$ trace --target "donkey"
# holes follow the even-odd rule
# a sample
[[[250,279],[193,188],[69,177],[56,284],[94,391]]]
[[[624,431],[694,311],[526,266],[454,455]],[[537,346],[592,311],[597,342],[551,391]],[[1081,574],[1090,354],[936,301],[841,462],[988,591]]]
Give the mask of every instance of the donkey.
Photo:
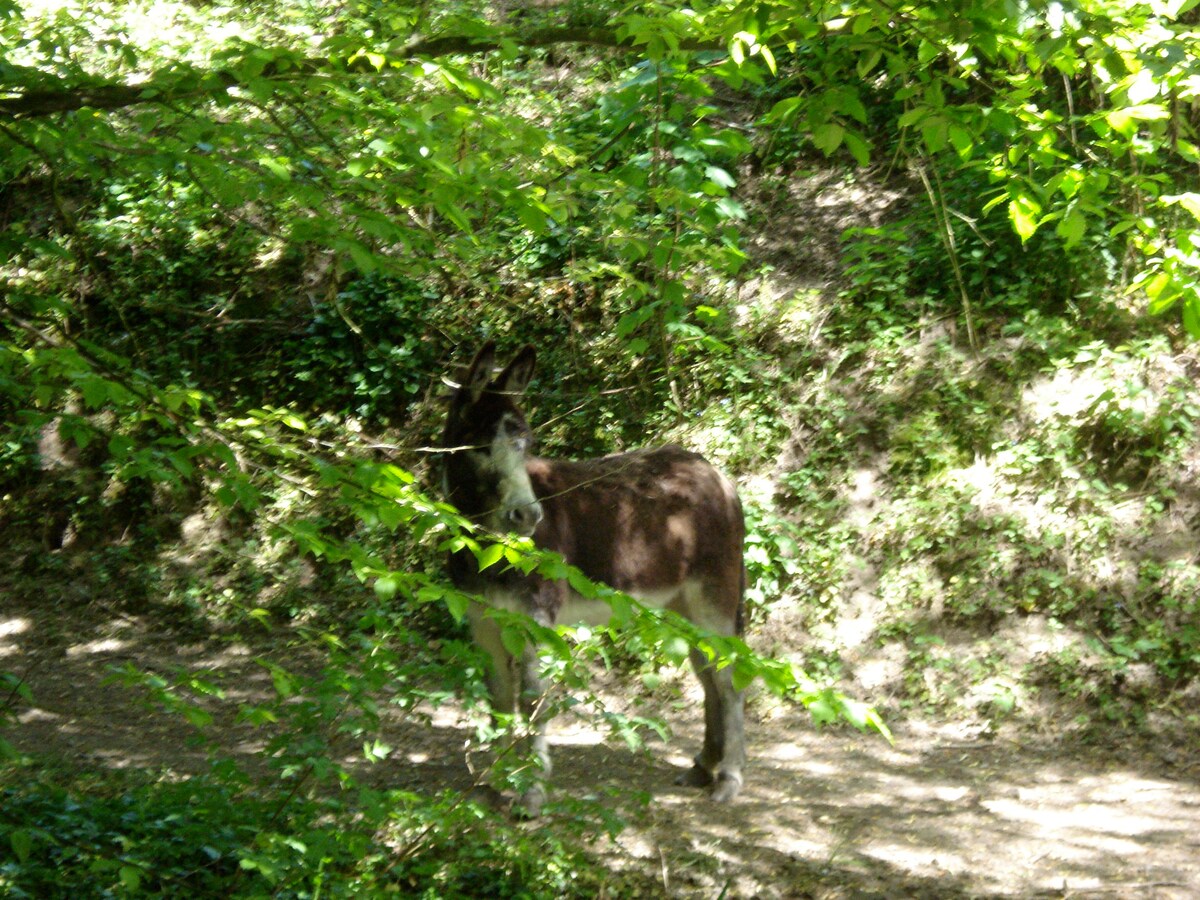
[[[452,397],[443,438],[445,494],[464,515],[485,529],[531,537],[535,545],[557,553],[588,576],[653,607],[671,609],[717,635],[741,635],[743,623],[744,563],[744,517],[734,485],[701,456],[674,445],[578,461],[531,457],[532,433],[519,403],[535,369],[535,350],[527,345],[496,375],[494,341],[481,347]],[[728,802],[740,792],[745,757],[742,692],[734,689],[730,667],[718,669],[697,649],[689,656],[705,692],[705,731],[702,749],[678,783],[710,788],[713,801]],[[459,589],[480,595],[488,605],[525,612],[542,625],[605,622],[612,610],[602,602],[584,600],[564,581],[554,581],[493,566],[481,572],[473,554],[461,552],[450,556],[450,578]],[[474,603],[469,616],[474,641],[490,658],[489,688],[494,712],[513,713],[519,709],[533,720],[542,688],[536,649],[528,646],[517,659],[502,644],[499,625]],[[544,722],[534,722],[531,747],[543,774],[520,800],[525,813],[537,817],[546,798],[544,783],[551,770]]]

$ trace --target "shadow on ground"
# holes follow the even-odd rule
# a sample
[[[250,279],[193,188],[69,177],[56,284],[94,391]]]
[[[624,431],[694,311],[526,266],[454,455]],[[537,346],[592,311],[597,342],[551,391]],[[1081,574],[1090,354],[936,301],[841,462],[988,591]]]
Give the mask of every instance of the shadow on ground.
[[[880,738],[841,730],[815,731],[802,711],[788,710],[749,723],[753,761],[744,793],[733,806],[716,806],[672,781],[699,743],[697,716],[669,711],[675,740],[638,754],[603,739],[586,720],[563,719],[554,726],[556,797],[591,797],[617,807],[633,824],[600,849],[614,869],[633,867],[653,873],[666,897],[902,897],[1079,896],[1184,898],[1200,894],[1200,769],[1169,765],[1133,747],[1091,747],[1069,744],[1054,736],[1026,741],[960,740],[951,729],[897,721],[894,748]],[[206,770],[210,753],[184,720],[149,707],[138,692],[107,681],[112,667],[129,663],[166,672],[175,666],[216,671],[231,700],[265,700],[272,692],[271,676],[246,645],[211,640],[182,645],[136,618],[57,623],[55,638],[25,615],[0,615],[0,668],[26,675],[35,697],[6,736],[21,750],[42,755],[72,769],[145,768],[185,775]],[[354,762],[354,747],[346,757],[369,783],[421,791],[468,790],[473,782],[463,750],[472,729],[461,707],[452,704],[428,711],[429,719],[390,717],[382,739],[396,750],[384,763]],[[215,707],[216,720],[206,733],[219,752],[261,771],[262,734]],[[616,709],[628,705],[615,679],[600,689]],[[699,710],[697,689],[689,683],[682,706]],[[553,827],[553,807],[548,818],[529,828]]]

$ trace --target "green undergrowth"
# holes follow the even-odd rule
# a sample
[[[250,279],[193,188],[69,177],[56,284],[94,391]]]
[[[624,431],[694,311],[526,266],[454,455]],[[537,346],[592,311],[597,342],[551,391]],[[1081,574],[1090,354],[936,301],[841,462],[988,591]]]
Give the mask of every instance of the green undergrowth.
[[[779,298],[776,311],[760,308],[757,361],[770,374],[740,396],[749,429],[758,415],[790,424],[782,441],[751,442],[755,452],[768,445],[775,466],[764,498],[751,499],[748,562],[754,577],[750,595],[760,620],[795,629],[789,638],[819,659],[833,653],[845,675],[872,661],[887,661],[890,674],[872,688],[891,697],[891,710],[1037,721],[1060,704],[1073,724],[1141,727],[1156,711],[1183,723],[1179,701],[1200,674],[1193,522],[1200,508],[1192,474],[1200,462],[1195,358],[1152,322],[1123,313],[1118,299],[1079,294],[1079,281],[1094,282],[1106,259],[1098,252],[1069,280],[1057,258],[1045,266],[1034,251],[995,252],[1005,236],[964,231],[964,252],[991,293],[975,310],[979,349],[971,349],[950,275],[923,268],[942,254],[934,238],[902,224],[894,228],[853,230],[843,236],[849,276],[836,302],[807,292]],[[991,242],[994,259],[975,259],[971,236]],[[852,637],[838,628],[846,617],[858,622]],[[804,322],[794,333],[780,325]]]
[[[611,875],[549,833],[514,829],[481,807],[452,796],[427,797],[396,791],[360,791],[353,806],[340,800],[281,797],[219,775],[178,782],[110,778],[90,784],[56,781],[51,774],[21,771],[23,786],[0,789],[0,886],[9,898],[274,896],[294,898],[379,896],[436,897],[588,897],[621,887]]]

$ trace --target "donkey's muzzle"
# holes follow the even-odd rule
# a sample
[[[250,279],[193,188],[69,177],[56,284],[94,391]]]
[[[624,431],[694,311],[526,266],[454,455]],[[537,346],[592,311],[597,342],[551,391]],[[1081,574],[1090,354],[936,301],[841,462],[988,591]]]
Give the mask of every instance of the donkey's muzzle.
[[[539,503],[535,502],[512,507],[505,512],[506,526],[512,531],[520,536],[527,537],[532,535],[543,518],[543,511]]]

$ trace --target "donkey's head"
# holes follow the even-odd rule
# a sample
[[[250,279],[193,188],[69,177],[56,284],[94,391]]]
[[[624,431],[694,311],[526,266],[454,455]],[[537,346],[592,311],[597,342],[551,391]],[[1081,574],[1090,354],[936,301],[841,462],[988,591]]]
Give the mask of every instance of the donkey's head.
[[[493,531],[531,536],[544,515],[526,472],[525,460],[532,443],[532,433],[518,403],[533,374],[536,354],[531,346],[524,346],[501,372],[494,376],[495,344],[490,341],[479,350],[451,401],[442,445],[447,449],[444,471],[446,496],[467,517]]]

